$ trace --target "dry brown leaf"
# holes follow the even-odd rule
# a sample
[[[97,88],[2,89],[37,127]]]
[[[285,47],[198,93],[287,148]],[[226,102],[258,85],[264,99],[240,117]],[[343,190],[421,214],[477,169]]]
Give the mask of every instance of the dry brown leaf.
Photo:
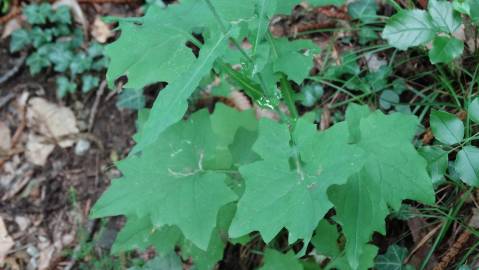
[[[109,37],[112,37],[113,33],[110,28],[109,25],[102,21],[100,17],[98,16],[97,16],[94,21],[93,25],[92,26],[91,35],[100,43],[105,43]]]
[[[11,132],[7,124],[1,121],[0,122],[0,156],[2,153],[6,153],[10,150],[11,146]]]
[[[16,30],[20,29],[21,27],[20,22],[18,18],[13,18],[7,22],[3,30],[3,32],[1,38],[2,39],[4,39],[8,37]]]
[[[47,139],[54,139],[60,146],[64,148],[72,146],[75,142],[72,140],[67,140],[62,137],[79,133],[79,131],[74,113],[68,108],[51,103],[42,98],[37,97],[30,99],[27,112],[27,122],[29,127],[37,128],[37,131]]]
[[[35,165],[41,166],[45,165],[46,162],[49,156],[54,149],[54,145],[52,144],[44,143],[43,137],[38,136],[34,134],[29,134],[28,137],[26,147],[25,155],[28,161]]]
[[[14,241],[13,240],[9,235],[2,217],[0,217],[0,265],[4,265],[4,260],[10,250],[14,245]]]

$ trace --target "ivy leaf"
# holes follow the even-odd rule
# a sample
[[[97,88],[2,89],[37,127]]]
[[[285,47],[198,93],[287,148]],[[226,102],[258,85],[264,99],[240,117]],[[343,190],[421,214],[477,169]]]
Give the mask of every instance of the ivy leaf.
[[[32,75],[39,73],[42,69],[50,66],[50,62],[49,62],[47,57],[43,55],[42,56],[39,52],[35,52],[28,56],[26,60],[26,64],[29,66],[29,70]]]
[[[387,40],[390,45],[398,49],[403,50],[416,46],[424,44],[432,40],[436,33],[436,29],[429,14],[425,11],[419,10],[401,10],[387,21],[386,26],[382,33],[382,37]]]
[[[230,237],[239,237],[253,231],[259,231],[266,243],[270,241],[283,227],[289,230],[289,243],[293,243],[298,239],[303,239],[308,243],[319,221],[332,206],[327,197],[326,191],[331,185],[344,183],[350,175],[358,171],[362,166],[362,151],[348,145],[347,125],[338,124],[324,132],[318,133],[314,125],[302,120],[297,122],[294,136],[297,143],[297,149],[290,147],[290,135],[287,126],[265,119],[261,119],[259,125],[259,137],[252,149],[264,159],[238,168],[245,181],[245,191],[238,203],[238,209],[229,231]],[[295,160],[296,169],[290,169],[290,159]],[[301,161],[296,158],[295,151],[299,151]]]
[[[51,16],[52,11],[51,6],[51,5],[47,3],[44,3],[39,5],[35,4],[27,5],[23,10],[23,14],[25,17],[28,23],[32,25],[39,24],[44,24],[46,23],[49,16]]]
[[[67,25],[71,24],[71,18],[70,9],[68,6],[62,5],[61,5],[52,13],[50,17],[50,21],[55,23],[62,24],[67,24]]]
[[[461,180],[467,184],[473,186],[479,186],[479,148],[472,146],[465,146],[457,155],[454,167],[456,172],[458,173]]]
[[[188,105],[187,100],[197,87],[204,76],[209,73],[215,61],[227,47],[228,37],[221,35],[203,45],[199,58],[198,58],[188,71],[161,91],[154,103],[150,113],[150,117],[145,124],[141,137],[143,138],[136,147],[134,151],[142,150],[148,145],[156,141],[160,134],[170,126],[180,120],[186,111]]]
[[[464,44],[462,41],[452,37],[436,36],[433,41],[432,48],[429,52],[429,58],[432,64],[443,63],[449,63],[456,58],[462,55],[464,48]]]
[[[54,70],[58,72],[65,72],[68,68],[70,65],[73,58],[73,54],[71,50],[68,48],[68,44],[63,42],[58,42],[54,44],[53,44],[48,53],[48,58],[54,65]]]
[[[293,251],[291,251],[285,254],[275,250],[271,249],[266,249],[264,257],[264,265],[258,270],[303,270],[303,267],[295,256]]]
[[[450,145],[456,144],[461,142],[464,136],[464,125],[462,121],[456,116],[447,112],[441,111],[437,111],[433,110],[430,115],[430,124],[432,132],[435,138],[439,141],[445,144]]]
[[[375,231],[385,234],[384,220],[389,213],[388,207],[398,210],[403,200],[408,199],[416,200],[426,203],[434,203],[434,192],[431,180],[426,170],[426,162],[417,152],[411,142],[419,123],[417,117],[396,113],[387,116],[377,111],[360,119],[358,125],[349,125],[354,129],[359,129],[362,138],[355,144],[366,152],[365,165],[360,173],[356,174],[348,180],[347,184],[333,187],[329,190],[328,194],[336,209],[336,221],[341,224],[347,240],[345,249],[348,260],[353,270],[358,267],[365,246],[370,241],[371,235]],[[351,121],[358,122],[357,118],[347,119],[347,122]],[[361,220],[368,220],[368,225],[364,224]]]
[[[110,187],[97,202],[91,213],[93,218],[115,215],[128,215],[135,214],[141,217],[150,216],[153,224],[158,227],[165,225],[174,225],[179,227],[186,238],[191,241],[202,250],[206,250],[210,241],[210,237],[216,224],[216,218],[220,207],[236,199],[236,195],[227,187],[225,181],[226,175],[219,172],[212,171],[206,166],[215,156],[217,139],[212,130],[208,112],[203,110],[193,115],[188,121],[176,124],[162,134],[156,142],[143,151],[140,156],[133,155],[118,164],[124,176],[120,179],[113,182]]]
[[[352,18],[361,20],[362,22],[367,23],[372,22],[374,21],[376,17],[376,13],[378,8],[376,2],[373,0],[358,0],[348,5],[348,12]]]
[[[32,42],[29,34],[26,30],[22,29],[18,29],[13,32],[11,36],[10,47],[10,52],[16,52],[22,50]]]
[[[444,175],[448,167],[448,153],[437,146],[425,146],[419,149],[419,153],[425,158],[428,163],[428,170],[434,184],[439,183],[444,180]]]
[[[89,92],[91,90],[99,85],[99,79],[98,77],[88,74],[82,76],[82,92],[85,93]]]
[[[471,102],[468,107],[468,112],[470,119],[476,123],[479,123],[479,97],[475,97]]]
[[[447,1],[437,0],[432,0],[428,2],[428,11],[431,16],[434,25],[442,32],[450,33],[454,33],[461,25],[462,21],[460,14],[453,9],[453,4]]]
[[[69,93],[73,93],[76,91],[77,87],[76,83],[70,81],[67,77],[63,76],[61,76],[56,79],[57,91],[57,96],[61,98],[66,96]]]
[[[403,263],[406,258],[408,254],[407,249],[396,245],[389,246],[387,251],[384,255],[380,255],[376,257],[375,263],[375,267],[379,270],[410,270],[415,269],[411,266]]]
[[[118,95],[118,99],[116,105],[118,108],[127,109],[139,110],[144,108],[146,100],[142,90],[139,90],[126,88],[126,89],[121,90],[123,91]]]
[[[398,94],[395,92],[391,90],[386,90],[382,92],[379,99],[379,103],[381,108],[387,110],[394,106],[399,104],[400,99]]]

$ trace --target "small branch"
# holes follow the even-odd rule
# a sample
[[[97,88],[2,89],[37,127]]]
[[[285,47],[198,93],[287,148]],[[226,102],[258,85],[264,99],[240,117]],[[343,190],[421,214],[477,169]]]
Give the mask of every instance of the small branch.
[[[102,96],[107,85],[106,80],[104,80],[100,85],[98,90],[96,96],[94,103],[92,107],[88,124],[88,131],[91,131],[93,127],[98,107]]]
[[[18,59],[15,62],[14,66],[4,74],[1,76],[0,77],[0,85],[6,82],[16,75],[20,70],[20,69],[24,63],[26,58],[26,54],[22,54],[22,56]]]

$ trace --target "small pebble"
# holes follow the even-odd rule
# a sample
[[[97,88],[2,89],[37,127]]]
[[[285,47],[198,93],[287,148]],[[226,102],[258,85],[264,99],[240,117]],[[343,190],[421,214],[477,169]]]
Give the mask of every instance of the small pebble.
[[[75,146],[74,153],[79,156],[83,156],[90,148],[91,145],[89,141],[84,139],[79,139]]]

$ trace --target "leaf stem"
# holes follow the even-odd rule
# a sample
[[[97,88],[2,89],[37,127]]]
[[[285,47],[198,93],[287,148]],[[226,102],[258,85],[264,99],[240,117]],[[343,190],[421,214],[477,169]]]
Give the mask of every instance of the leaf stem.
[[[292,118],[295,122],[299,116],[299,114],[295,105],[295,100],[294,102],[293,94],[294,90],[292,89],[291,85],[284,74],[281,74],[280,79],[280,81],[281,91]]]

